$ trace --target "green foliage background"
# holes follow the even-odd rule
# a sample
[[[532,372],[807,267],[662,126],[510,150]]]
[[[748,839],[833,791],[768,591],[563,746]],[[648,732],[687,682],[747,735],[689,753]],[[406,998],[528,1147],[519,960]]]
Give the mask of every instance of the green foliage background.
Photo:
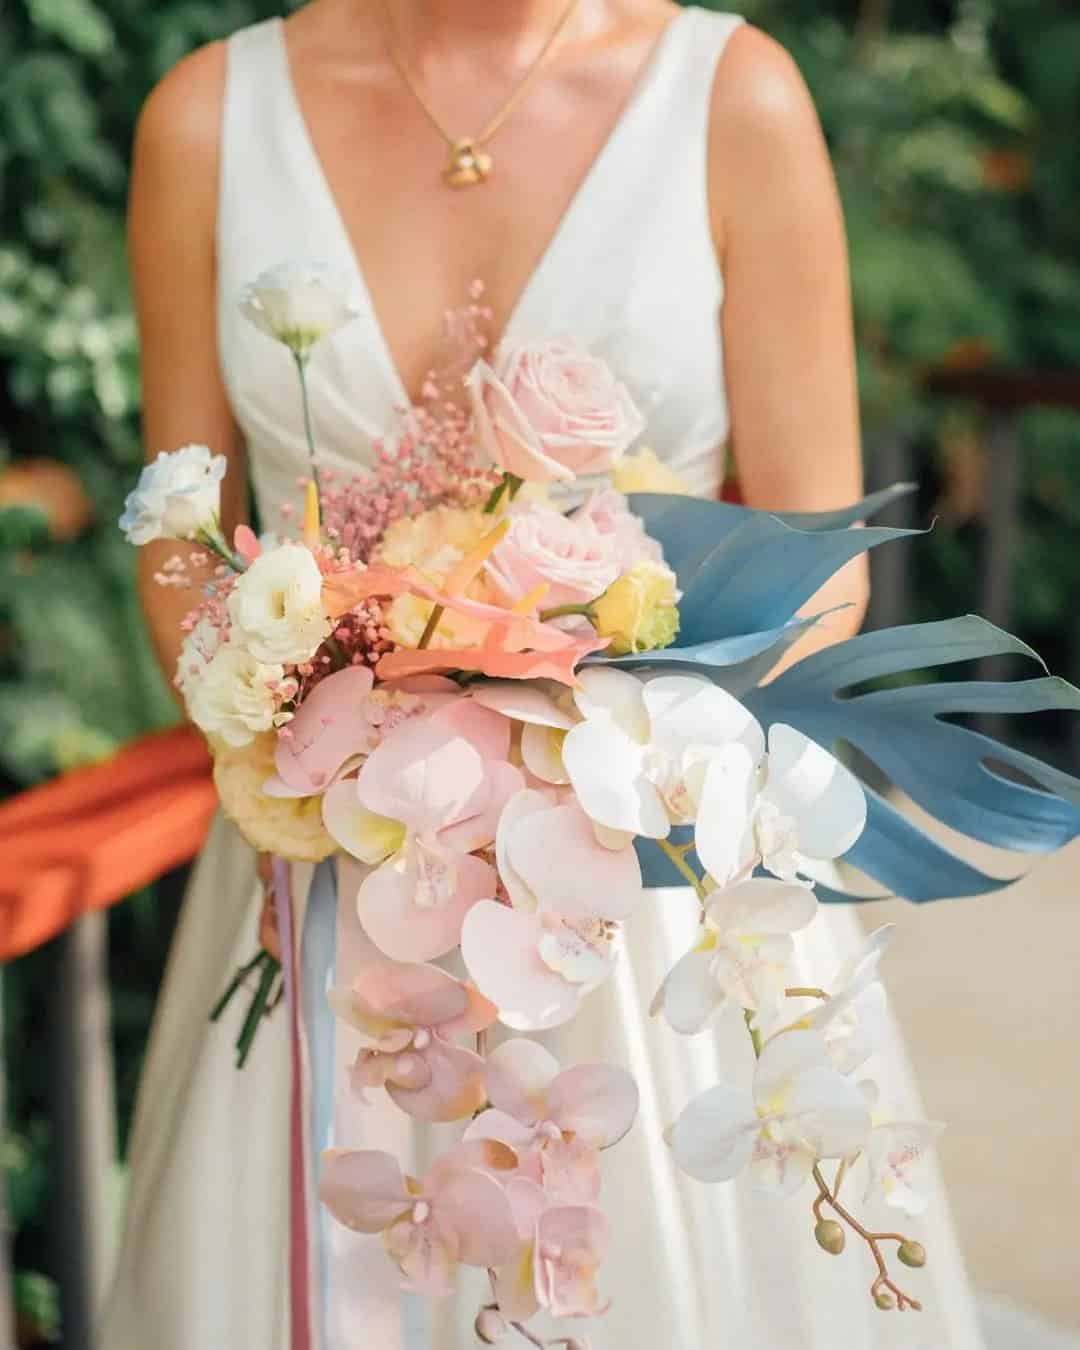
[[[919,617],[970,608],[975,587],[984,430],[979,409],[928,398],[919,390],[925,370],[945,363],[1080,370],[1080,40],[1080,14],[1069,0],[893,0],[751,0],[744,12],[791,48],[818,102],[840,180],[850,237],[863,405],[869,450],[884,433],[900,429],[916,451],[927,515],[939,498],[955,528],[940,528],[919,553]],[[280,9],[269,0],[148,4],[143,0],[6,0],[0,18],[0,467],[39,456],[72,468],[93,504],[93,522],[73,540],[56,541],[35,507],[0,508],[0,775],[9,791],[86,762],[174,716],[142,635],[132,585],[133,557],[112,525],[140,460],[136,337],[130,311],[122,228],[129,150],[136,110],[154,81],[189,49]],[[1077,581],[1080,557],[1071,542],[1080,519],[1080,418],[1038,410],[1024,418],[1025,508],[1018,558],[1018,626],[1036,645],[1055,647]],[[7,1062],[12,1068],[5,1158],[22,1268],[45,1266],[39,1225],[48,1134],[40,1052],[32,1034],[47,999],[48,952],[18,962],[5,975]],[[114,1010],[122,1123],[126,1124],[148,1020],[175,909],[176,885],[116,909],[112,921]],[[24,1279],[25,1313],[44,1332],[49,1315],[40,1284]]]

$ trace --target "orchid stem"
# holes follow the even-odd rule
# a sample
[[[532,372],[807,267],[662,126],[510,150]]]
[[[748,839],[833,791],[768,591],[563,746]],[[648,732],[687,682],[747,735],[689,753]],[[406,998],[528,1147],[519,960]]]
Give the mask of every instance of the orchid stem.
[[[297,352],[293,352],[300,383],[304,426],[312,477],[321,499],[321,490],[314,437],[306,370],[307,366],[307,357]]]
[[[921,1304],[903,1292],[889,1277],[888,1268],[880,1247],[881,1242],[891,1241],[903,1245],[907,1240],[902,1234],[890,1232],[872,1232],[859,1222],[838,1200],[835,1191],[830,1191],[818,1164],[814,1165],[812,1175],[820,1193],[812,1206],[815,1219],[820,1221],[822,1205],[827,1205],[861,1238],[866,1242],[879,1272],[871,1287],[871,1297],[876,1299],[883,1289],[895,1296],[897,1309],[902,1311],[909,1307],[921,1312]],[[843,1163],[837,1177],[837,1190],[843,1174]]]
[[[684,877],[695,891],[700,902],[704,905],[707,898],[707,892],[703,883],[688,863],[682,849],[672,845],[662,838],[653,841],[666,856],[679,873]]]
[[[827,1002],[830,996],[824,990],[814,987],[791,987],[784,990],[785,997],[790,998],[815,998]]]
[[[760,1058],[763,1048],[760,1030],[753,1025],[754,1011],[748,1008],[744,1010],[744,1017],[756,1058]]]

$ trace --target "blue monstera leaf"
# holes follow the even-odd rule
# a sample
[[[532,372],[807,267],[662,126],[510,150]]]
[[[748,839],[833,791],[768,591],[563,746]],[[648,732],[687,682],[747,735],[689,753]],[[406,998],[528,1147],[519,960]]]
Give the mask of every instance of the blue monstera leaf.
[[[861,692],[853,687],[887,676],[906,676],[963,661],[1004,654],[1039,662],[1028,646],[975,616],[863,634],[810,656],[767,685],[759,684],[785,650],[817,619],[798,616],[798,611],[836,570],[862,551],[918,531],[874,528],[851,529],[910,489],[900,484],[839,512],[773,515],[724,503],[680,497],[637,495],[630,500],[680,579],[682,627],[676,643],[662,651],[617,659],[617,664],[643,670],[697,670],[745,701],[764,726],[787,722],[830,749],[848,743],[858,748],[897,786],[941,823],[988,844],[1029,854],[1050,852],[1080,833],[1080,780],[947,718],[957,715],[1016,714],[1054,709],[1080,710],[1080,690],[1046,675],[1016,682],[937,681]],[[982,893],[1007,884],[962,861],[869,787],[868,826],[846,859],[889,890],[915,901]],[[642,846],[641,857],[649,885],[677,884],[679,878],[662,854]],[[824,898],[857,898],[819,888]]]
[[[1025,854],[1053,851],[1080,833],[1080,780],[977,730],[945,720],[956,715],[1021,714],[1056,709],[1080,712],[1080,691],[1064,680],[1044,675],[1019,681],[993,682],[962,680],[847,692],[866,682],[991,656],[1010,655],[1039,663],[1036,654],[1022,642],[978,617],[969,615],[951,620],[865,633],[813,654],[744,698],[763,725],[786,722],[830,749],[846,742],[861,750],[892,782],[939,822],[984,843]],[[876,793],[871,793],[868,826],[846,859],[895,893],[916,901],[982,893],[1006,884],[961,861]]]

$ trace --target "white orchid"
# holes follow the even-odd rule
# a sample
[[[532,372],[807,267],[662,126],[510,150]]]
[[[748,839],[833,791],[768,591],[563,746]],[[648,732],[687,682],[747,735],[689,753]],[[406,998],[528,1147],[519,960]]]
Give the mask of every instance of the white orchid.
[[[221,484],[228,465],[224,456],[212,454],[207,445],[191,444],[171,452],[163,452],[143,468],[135,489],[125,498],[125,509],[118,522],[130,543],[141,546],[162,538],[192,540],[206,533],[218,533]]]
[[[673,1029],[686,1035],[702,1030],[714,1013],[728,1002],[756,1011],[772,1009],[789,981],[786,975],[795,950],[792,934],[806,927],[816,915],[817,901],[809,886],[768,878],[752,878],[710,895],[704,915],[705,931],[697,945],[677,962],[665,979],[653,1003],[652,1012],[661,1012]]]
[[[803,1018],[803,1024],[820,1031],[824,1037],[835,1066],[840,1072],[851,1074],[865,1063],[878,1047],[886,1022],[887,998],[879,977],[879,964],[893,936],[894,925],[884,925],[872,933],[860,949],[844,962],[835,976],[830,997],[817,1005]]]
[[[751,765],[759,762],[764,748],[763,732],[751,714],[733,697],[700,676],[662,676],[644,681],[617,669],[596,667],[581,670],[575,698],[582,720],[568,731],[562,750],[563,763],[579,802],[594,822],[610,830],[657,839],[666,838],[673,826],[695,820],[700,783],[709,758],[736,747]]]
[[[873,1126],[866,1143],[865,1148],[869,1172],[865,1199],[868,1203],[877,1197],[891,1207],[913,1216],[923,1213],[928,1205],[927,1197],[918,1188],[919,1173],[924,1170],[929,1151],[944,1128],[944,1123],[932,1121],[896,1122],[888,1121]]]
[[[332,624],[322,600],[322,576],[313,554],[301,544],[286,543],[268,552],[262,553],[240,577],[229,597],[228,605],[236,639],[242,641],[259,661],[289,664],[308,661],[331,631]]]
[[[666,1136],[680,1169],[705,1182],[729,1181],[748,1165],[754,1181],[761,1189],[792,1195],[810,1175],[815,1164],[823,1159],[849,1157],[862,1149],[871,1130],[870,1110],[862,1090],[833,1067],[823,1037],[815,1031],[794,1030],[781,1033],[765,1046],[758,1061],[750,1093],[720,1083],[690,1102]]]
[[[262,331],[288,347],[298,359],[304,360],[318,342],[353,319],[359,312],[352,300],[352,286],[347,275],[324,264],[311,262],[289,262],[268,269],[243,291],[240,301],[242,312]]]
[[[842,856],[860,836],[867,820],[865,794],[857,779],[834,756],[794,728],[777,722],[769,728],[767,755],[754,754],[749,735],[707,759],[697,806],[695,841],[698,855],[713,880],[721,886],[748,875],[759,865],[784,880],[794,880],[807,870],[803,860],[828,860]]]

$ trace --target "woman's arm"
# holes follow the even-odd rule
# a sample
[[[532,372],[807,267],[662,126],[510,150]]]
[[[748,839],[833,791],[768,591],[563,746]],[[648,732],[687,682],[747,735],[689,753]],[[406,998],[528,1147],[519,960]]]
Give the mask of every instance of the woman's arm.
[[[227,457],[229,464],[223,487],[222,512],[227,538],[245,515],[245,472],[237,429],[230,412],[219,369],[216,331],[215,234],[220,128],[225,72],[225,48],[217,43],[186,58],[161,81],[144,105],[136,131],[129,211],[129,242],[141,352],[144,439],[147,457],[196,441]],[[166,674],[172,678],[182,637],[179,623],[195,604],[195,590],[158,586],[152,578],[170,556],[196,552],[192,545],[163,541],[139,549],[140,593],[157,654]],[[211,569],[188,568],[194,582],[203,581]]]
[[[725,278],[723,323],[735,462],[746,504],[773,510],[820,510],[851,503],[863,493],[852,318],[845,235],[836,186],[818,119],[804,82],[788,54],[763,32],[748,26],[734,34],[719,69],[714,93],[710,145],[710,196],[714,234]],[[808,615],[845,603],[851,606],[826,620],[792,649],[783,665],[856,632],[864,619],[869,590],[867,561],[863,556],[842,569],[803,609]]]

